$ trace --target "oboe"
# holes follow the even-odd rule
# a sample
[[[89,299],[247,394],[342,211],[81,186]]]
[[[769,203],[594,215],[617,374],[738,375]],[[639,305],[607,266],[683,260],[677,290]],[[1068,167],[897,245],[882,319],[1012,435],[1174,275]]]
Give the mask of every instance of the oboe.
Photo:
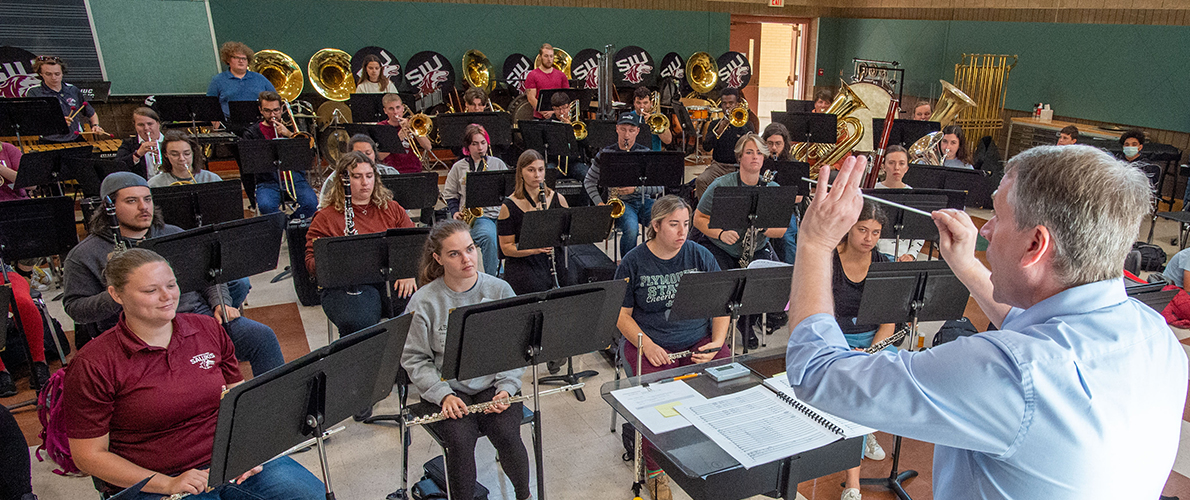
[[[530,395],[521,395],[519,396],[512,396],[472,405],[466,407],[466,414],[482,412],[493,406],[511,404],[528,400],[534,397]],[[411,414],[404,414],[405,424],[409,426],[426,424],[440,421],[448,419],[443,411],[423,416],[414,416]],[[543,396],[580,389],[586,384],[584,383],[577,383],[545,391],[539,392],[538,396]]]
[[[908,334],[910,328],[906,327],[897,331],[889,337],[863,350],[869,354],[873,354],[879,352],[887,347],[900,341]]]
[[[122,236],[114,202],[110,195],[105,200],[105,210],[109,218],[109,227],[113,235],[114,245],[113,253],[121,252],[130,248],[129,244]]]
[[[551,273],[554,283],[554,288],[560,288],[557,273],[554,247],[550,247],[549,257]],[[544,181],[539,187],[539,193],[538,197],[539,201],[539,205],[538,210],[546,210],[546,197]]]
[[[343,185],[345,207],[344,205],[345,225],[345,236],[357,235],[354,223],[354,216],[349,168],[340,174]]]

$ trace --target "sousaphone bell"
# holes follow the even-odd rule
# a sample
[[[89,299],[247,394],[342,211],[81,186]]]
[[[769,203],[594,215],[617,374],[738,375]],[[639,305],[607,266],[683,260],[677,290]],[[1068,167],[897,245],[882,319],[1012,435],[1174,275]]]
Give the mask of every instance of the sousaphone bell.
[[[333,101],[346,101],[354,91],[356,86],[351,69],[351,56],[342,50],[330,48],[324,48],[315,53],[308,62],[308,70],[311,82],[317,92],[324,97]]]

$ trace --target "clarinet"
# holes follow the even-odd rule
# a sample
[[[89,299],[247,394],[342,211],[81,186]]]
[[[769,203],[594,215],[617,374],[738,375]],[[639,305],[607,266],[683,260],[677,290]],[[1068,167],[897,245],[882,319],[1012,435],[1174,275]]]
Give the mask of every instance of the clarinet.
[[[345,201],[344,213],[345,219],[345,236],[357,235],[354,223],[354,215],[350,182],[350,178],[348,174],[349,170],[343,172],[341,176],[343,185]]]
[[[551,273],[554,283],[554,288],[560,288],[557,273],[554,247],[550,247],[549,257]],[[546,210],[546,196],[544,182],[543,180],[541,187],[540,185],[538,200],[539,198],[539,205],[538,210]]]
[[[121,252],[130,248],[129,242],[122,237],[119,221],[117,216],[114,202],[109,195],[105,200],[105,210],[109,218],[109,227],[113,234],[114,246],[113,253]]]
[[[520,395],[472,405],[466,407],[466,413],[468,414],[481,412],[492,406],[500,404],[511,404],[528,400],[533,398],[533,395]],[[443,412],[438,412],[429,415],[417,416],[407,413],[402,416],[407,426],[421,425],[446,420],[447,418]],[[585,384],[580,382],[540,392],[538,396],[544,396],[557,393],[566,392],[583,388]]]
[[[870,346],[864,350],[865,353],[872,354],[879,352],[887,347],[900,341],[908,334],[909,330],[908,326],[907,326],[897,331],[888,338]]]
[[[745,230],[741,244],[741,255],[739,259],[740,268],[747,268],[753,259],[756,249],[756,244],[758,236],[760,232],[760,228],[749,228]],[[767,183],[772,181],[775,174],[775,170],[767,170],[757,183],[759,187],[767,186]]]

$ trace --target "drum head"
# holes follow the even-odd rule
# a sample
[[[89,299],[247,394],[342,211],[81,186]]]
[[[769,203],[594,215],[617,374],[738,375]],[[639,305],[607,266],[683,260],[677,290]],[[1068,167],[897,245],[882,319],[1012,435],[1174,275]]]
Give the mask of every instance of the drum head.
[[[748,85],[752,75],[751,66],[746,56],[742,53],[729,51],[720,56],[717,60],[719,81],[727,87],[741,89]]]
[[[598,88],[598,59],[600,52],[594,49],[588,49],[580,50],[574,57],[571,64],[571,69],[572,79],[583,81],[583,88],[588,89],[594,89]]]
[[[632,87],[645,86],[649,88],[656,88],[657,74],[655,61],[649,53],[640,47],[634,46],[627,46],[618,51],[613,59],[613,84],[617,87]]]
[[[328,101],[320,105],[317,111],[317,122],[320,128],[324,128],[335,121],[334,118],[337,113],[338,117],[338,123],[352,123],[352,116],[350,108],[344,102],[336,101]]]
[[[529,120],[533,119],[533,109],[525,95],[519,95],[511,101],[507,109],[511,116],[513,121],[513,128],[519,128],[519,120]]]
[[[859,109],[851,113],[850,116],[856,117],[865,128],[863,136],[853,150],[865,152],[875,151],[875,143],[879,139],[874,137],[873,118],[885,118],[891,101],[891,95],[880,86],[869,83],[855,83],[849,85],[850,89],[863,101],[868,109]]]
[[[508,56],[503,64],[501,78],[508,83],[510,88],[515,89],[515,93],[520,94],[524,94],[524,82],[529,72],[533,69],[532,63],[526,55],[515,53]]]

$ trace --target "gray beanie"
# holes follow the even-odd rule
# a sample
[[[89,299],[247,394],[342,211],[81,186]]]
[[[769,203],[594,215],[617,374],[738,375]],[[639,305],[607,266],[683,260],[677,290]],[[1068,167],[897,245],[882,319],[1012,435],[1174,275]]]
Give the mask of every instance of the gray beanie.
[[[101,198],[105,199],[119,191],[121,189],[129,187],[140,186],[149,187],[145,179],[139,175],[131,172],[116,172],[109,175],[103,179],[100,192]]]

